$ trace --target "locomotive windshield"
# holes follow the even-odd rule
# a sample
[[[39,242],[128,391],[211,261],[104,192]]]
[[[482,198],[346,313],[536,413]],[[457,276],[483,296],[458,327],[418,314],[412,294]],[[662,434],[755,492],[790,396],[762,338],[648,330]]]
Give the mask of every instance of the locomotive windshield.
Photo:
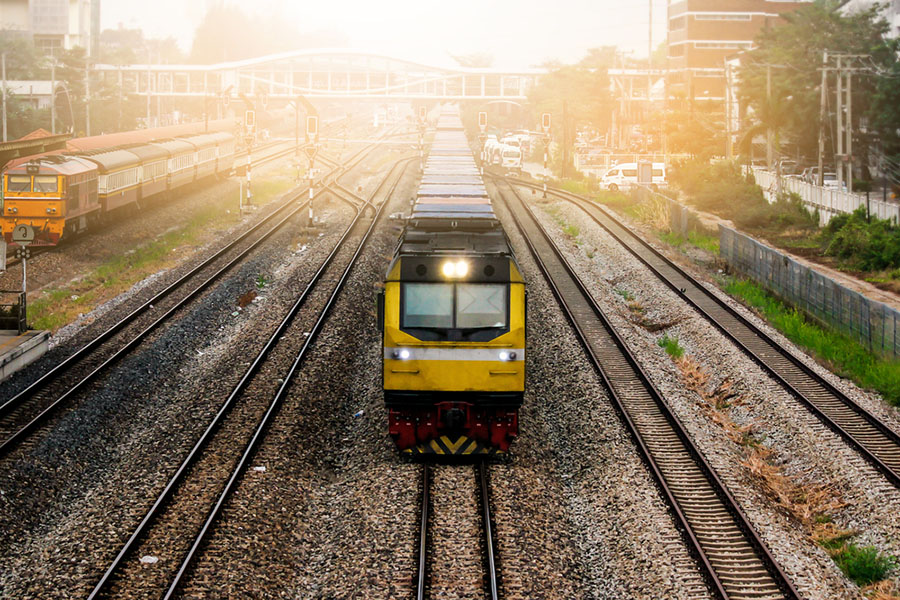
[[[37,175],[34,179],[34,191],[42,193],[53,193],[58,191],[58,178],[54,175]]]
[[[19,175],[9,174],[7,182],[7,190],[10,192],[31,192],[31,175]]]
[[[506,328],[508,323],[507,286],[502,284],[467,284],[404,283],[403,287],[401,325],[405,329],[449,329],[461,330]]]

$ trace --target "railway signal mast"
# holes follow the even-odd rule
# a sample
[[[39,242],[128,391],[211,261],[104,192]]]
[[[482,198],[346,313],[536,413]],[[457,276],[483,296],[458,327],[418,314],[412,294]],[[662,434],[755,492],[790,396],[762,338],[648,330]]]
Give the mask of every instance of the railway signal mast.
[[[486,159],[485,145],[487,138],[486,132],[488,123],[488,116],[486,111],[480,111],[478,117],[478,121],[480,132],[479,138],[480,146],[480,168],[482,176],[484,175],[484,166]]]
[[[313,208],[314,186],[314,160],[319,148],[319,120],[317,115],[308,115],[306,123],[306,140],[307,144],[304,149],[309,160],[309,168],[308,172],[309,186],[308,221],[308,226],[312,227],[314,219]]]
[[[544,135],[544,148],[543,167],[544,171],[543,182],[543,198],[547,198],[547,173],[549,153],[551,121],[551,113],[542,113],[541,124]]]
[[[418,113],[418,128],[419,132],[418,145],[418,150],[420,162],[420,169],[424,169],[424,138],[427,115],[427,108],[424,106],[420,106]]]

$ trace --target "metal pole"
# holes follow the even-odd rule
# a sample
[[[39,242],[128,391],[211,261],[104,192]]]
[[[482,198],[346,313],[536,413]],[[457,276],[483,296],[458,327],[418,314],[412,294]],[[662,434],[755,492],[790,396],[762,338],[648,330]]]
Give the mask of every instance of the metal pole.
[[[23,293],[25,293],[27,298],[27,265],[26,250],[26,246],[22,246],[22,266],[23,264],[22,287]]]
[[[767,170],[773,171],[773,153],[774,133],[771,124],[772,115],[771,104],[772,80],[772,69],[771,65],[766,65],[766,89],[767,115],[767,156]]]
[[[90,80],[89,61],[87,59],[85,65],[85,112],[86,126],[85,135],[89,138],[91,135],[91,120],[90,103],[91,99],[90,84]]]
[[[650,112],[652,80],[652,74],[653,46],[652,42],[653,34],[652,30],[653,26],[653,0],[648,0],[648,10],[649,14],[648,23],[648,63],[647,86],[647,99],[646,112],[644,116],[646,121]]]
[[[732,112],[731,74],[731,66],[725,58],[725,76],[726,96],[725,101],[726,157],[727,160],[733,160],[733,144],[731,128]]]
[[[6,55],[4,52],[0,58],[2,61],[2,96],[3,94],[2,103],[2,136],[3,142],[8,142],[7,121],[7,99],[6,76]]]
[[[847,125],[846,129],[847,139],[847,153],[848,157],[847,166],[847,184],[848,192],[853,192],[853,164],[852,141],[852,132],[853,128],[852,115],[852,71],[848,70],[847,75]]]
[[[839,55],[837,59],[836,114],[836,131],[835,133],[837,146],[836,149],[836,168],[838,180],[838,189],[842,191],[843,185],[843,141],[844,137],[843,130],[843,102],[842,79],[843,77],[841,56]]]
[[[56,133],[56,83],[55,72],[56,66],[55,59],[51,58],[51,132],[54,136]]]
[[[823,63],[820,96],[819,132],[818,143],[818,159],[817,163],[818,167],[817,180],[818,185],[822,186],[824,182],[824,159],[826,107],[827,73],[828,51],[823,51]]]
[[[243,215],[243,208],[244,184],[243,180],[238,181],[240,185],[239,204],[239,217]]]
[[[149,52],[148,51],[147,90],[146,117],[146,125],[148,129],[151,128],[151,100],[152,88],[151,84],[152,78],[150,66],[149,61],[150,61]]]

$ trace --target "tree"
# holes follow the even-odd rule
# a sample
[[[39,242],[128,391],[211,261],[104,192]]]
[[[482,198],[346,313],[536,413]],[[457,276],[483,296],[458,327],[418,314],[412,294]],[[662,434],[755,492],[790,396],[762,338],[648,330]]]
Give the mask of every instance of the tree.
[[[877,114],[878,106],[872,100],[878,90],[887,84],[880,84],[876,71],[891,71],[897,64],[897,43],[885,39],[890,27],[879,13],[880,6],[848,14],[841,11],[838,3],[826,0],[817,0],[783,16],[786,22],[778,26],[764,29],[757,37],[755,49],[748,52],[738,72],[740,82],[738,93],[742,103],[750,107],[754,121],[781,134],[786,142],[795,146],[798,154],[809,157],[817,156],[819,126],[821,68],[824,51],[871,55],[871,72],[854,75],[853,98],[855,129],[859,118],[868,115],[876,122],[880,122]],[[826,125],[827,155],[833,154],[833,127]],[[767,100],[767,69],[771,70],[771,98]],[[829,76],[829,91],[834,89],[834,75]],[[830,107],[834,102],[833,91],[827,97]],[[882,90],[884,99],[890,98],[889,90]]]

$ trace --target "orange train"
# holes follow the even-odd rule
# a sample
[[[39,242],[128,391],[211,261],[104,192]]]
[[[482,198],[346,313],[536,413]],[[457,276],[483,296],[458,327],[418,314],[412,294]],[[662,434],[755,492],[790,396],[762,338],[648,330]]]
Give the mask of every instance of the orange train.
[[[87,230],[112,212],[128,207],[140,207],[163,199],[180,188],[209,177],[227,175],[234,166],[236,139],[231,133],[220,132],[159,140],[81,152],[50,153],[15,164],[3,173],[3,200],[0,224],[4,238],[10,244],[15,225],[30,224],[37,234],[32,245],[51,246],[76,233]]]

